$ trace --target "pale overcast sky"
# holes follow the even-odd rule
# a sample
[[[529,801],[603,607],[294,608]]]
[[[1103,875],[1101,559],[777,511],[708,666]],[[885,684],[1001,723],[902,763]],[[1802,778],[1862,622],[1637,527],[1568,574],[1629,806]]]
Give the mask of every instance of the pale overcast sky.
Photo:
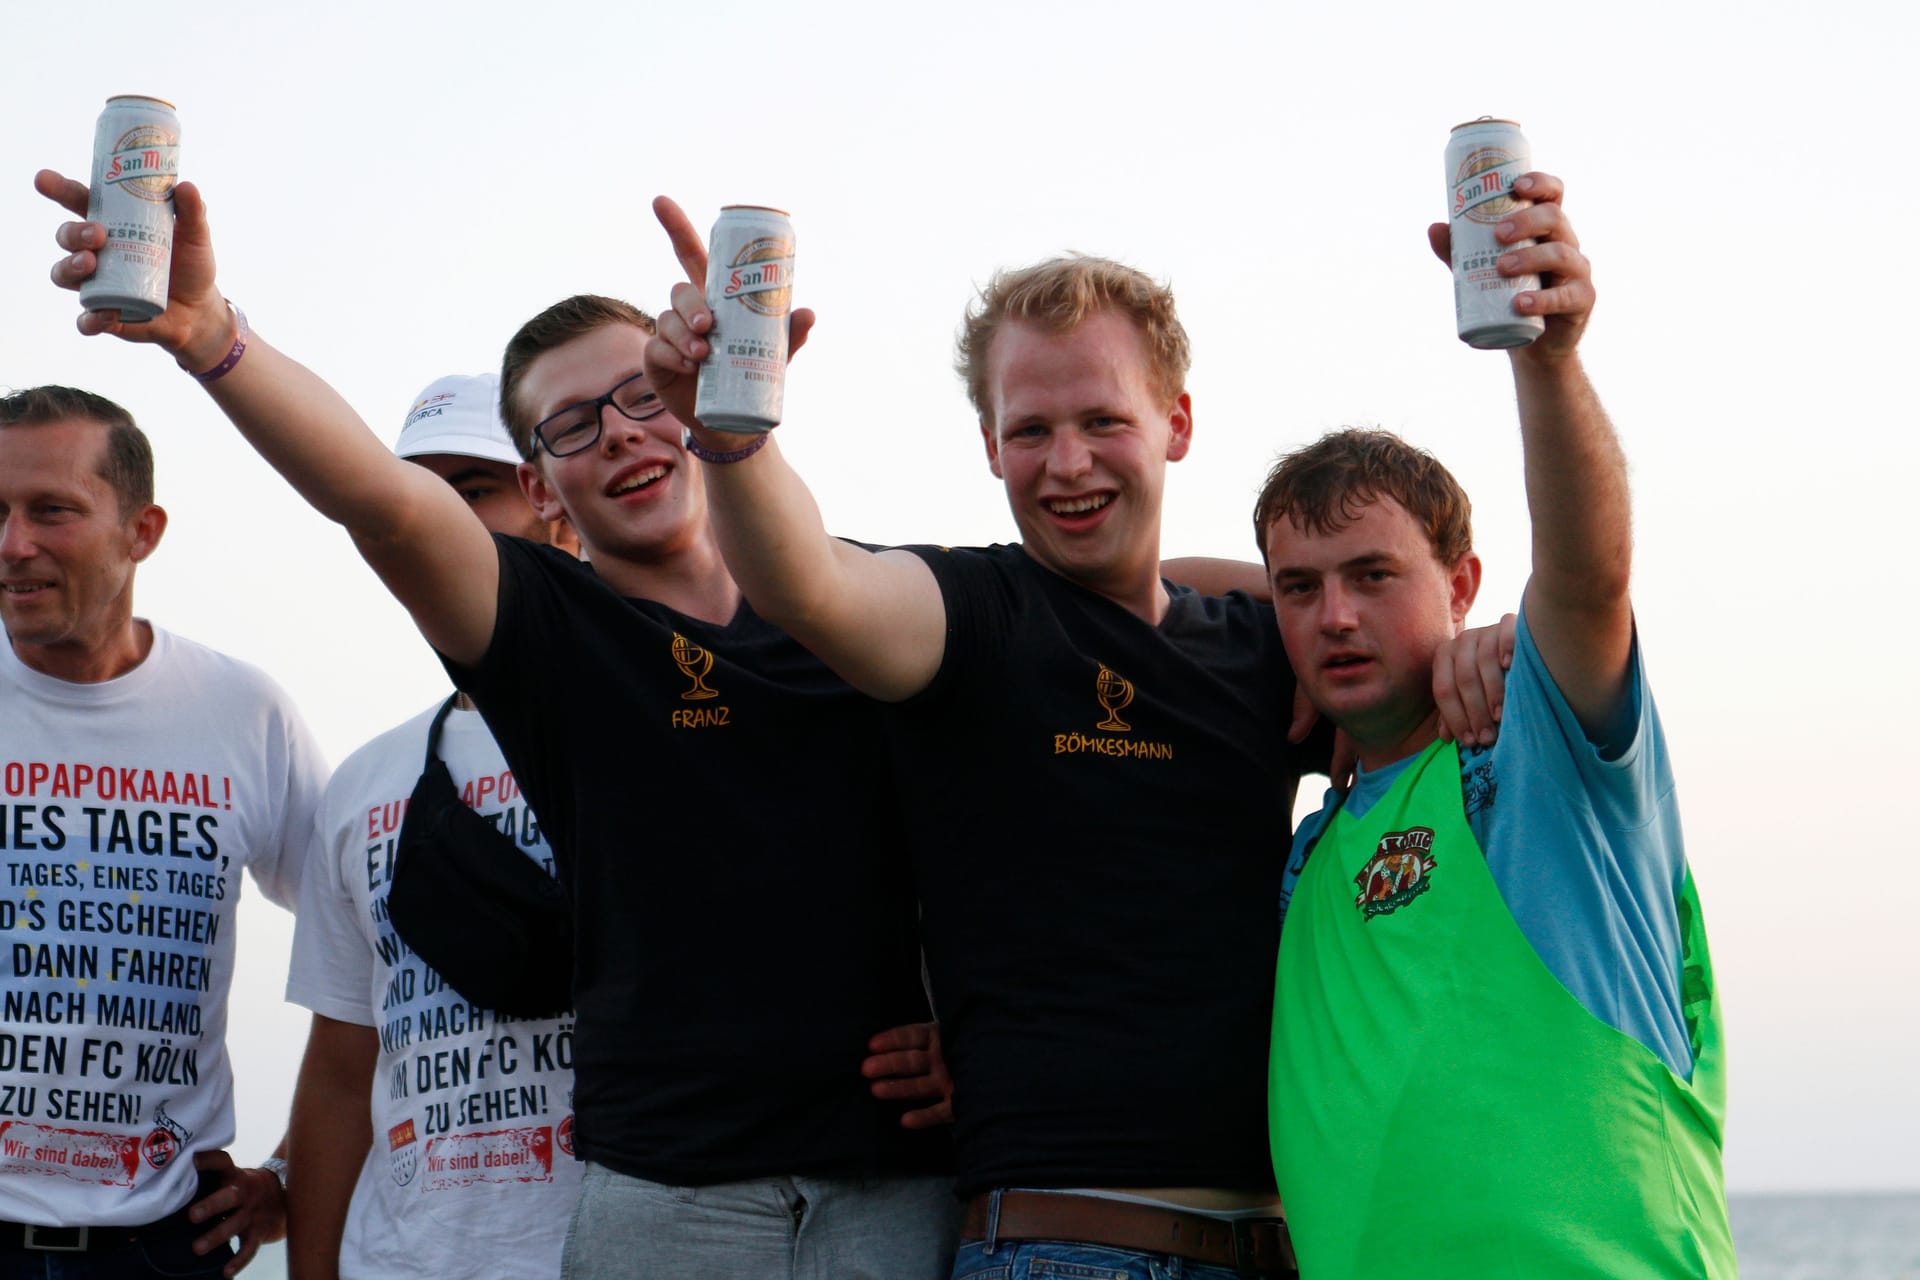
[[[85,176],[94,118],[111,93],[146,92],[175,101],[184,127],[183,169],[208,195],[226,291],[272,341],[324,374],[390,439],[416,391],[441,373],[491,368],[516,324],[559,296],[588,289],[661,306],[675,270],[646,205],[666,191],[706,224],[723,202],[773,203],[794,213],[800,294],[822,321],[790,384],[782,444],[814,486],[832,529],[873,541],[994,542],[1014,533],[949,363],[952,332],[973,286],[999,266],[1076,248],[1122,258],[1173,281],[1194,343],[1195,450],[1169,477],[1168,552],[1251,557],[1250,501],[1271,454],[1346,422],[1385,424],[1439,453],[1476,496],[1485,621],[1516,601],[1528,558],[1516,432],[1504,359],[1455,341],[1447,272],[1429,257],[1422,228],[1445,211],[1442,157],[1450,125],[1487,113],[1522,121],[1540,167],[1560,174],[1602,298],[1585,352],[1635,468],[1638,620],[1673,755],[1724,998],[1732,1063],[1727,1168],[1733,1189],[1920,1187],[1916,946],[1920,872],[1902,805],[1914,759],[1914,369],[1916,20],[1910,10],[1848,3],[1540,6],[1207,4],[696,5],[677,18],[660,5],[343,3],[299,9],[96,2],[86,12],[14,5],[0,24],[10,67],[0,90],[0,386],[77,383],[126,403],[154,436],[170,533],[139,579],[141,613],[268,668],[295,694],[333,759],[442,695],[438,667],[338,531],[309,513],[163,355],[74,334],[75,301],[45,283],[57,214],[29,185],[42,164]],[[257,900],[246,914],[233,1025],[243,1163],[266,1154],[280,1131],[307,1018],[279,1002],[291,919]]]

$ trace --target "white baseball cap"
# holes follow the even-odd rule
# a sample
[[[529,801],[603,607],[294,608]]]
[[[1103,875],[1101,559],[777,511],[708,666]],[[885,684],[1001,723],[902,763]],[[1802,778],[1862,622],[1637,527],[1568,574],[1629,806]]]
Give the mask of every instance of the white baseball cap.
[[[518,465],[522,460],[499,413],[498,377],[493,373],[470,375],[449,375],[436,380],[420,392],[407,415],[394,449],[402,459],[431,454],[454,454]]]

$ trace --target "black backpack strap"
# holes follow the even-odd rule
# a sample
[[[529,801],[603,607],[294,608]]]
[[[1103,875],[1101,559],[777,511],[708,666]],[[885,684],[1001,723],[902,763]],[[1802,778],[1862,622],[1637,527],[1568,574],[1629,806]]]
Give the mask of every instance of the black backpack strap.
[[[425,762],[423,767],[430,766],[436,757],[438,744],[444,724],[460,697],[460,693],[456,691],[442,704],[431,723],[427,737]]]

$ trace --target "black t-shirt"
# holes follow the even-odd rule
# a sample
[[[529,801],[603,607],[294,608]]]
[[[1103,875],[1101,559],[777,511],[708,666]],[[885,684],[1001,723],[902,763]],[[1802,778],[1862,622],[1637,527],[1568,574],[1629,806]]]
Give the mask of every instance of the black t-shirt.
[[[887,775],[880,710],[744,604],[724,627],[693,619],[651,601],[622,598],[572,557],[517,539],[496,536],[501,572],[498,618],[489,650],[476,669],[447,668],[474,699],[544,828],[576,907],[576,1145],[581,1156],[651,1181],[688,1185],[766,1176],[940,1170],[951,1163],[947,1136],[901,1130],[899,1105],[875,1102],[858,1070],[871,1033],[927,1017],[903,833]]]
[[[938,579],[949,619],[945,658],[930,688],[893,709],[889,722],[903,758],[902,799],[913,833],[929,971],[955,1091],[957,1161],[963,1194],[996,1187],[1155,1186],[1273,1187],[1264,1113],[1279,891],[1299,773],[1325,767],[1325,737],[1301,749],[1285,742],[1294,686],[1270,607],[1241,594],[1208,598],[1178,587],[1159,627],[1035,564],[1018,546],[977,550],[915,548]]]

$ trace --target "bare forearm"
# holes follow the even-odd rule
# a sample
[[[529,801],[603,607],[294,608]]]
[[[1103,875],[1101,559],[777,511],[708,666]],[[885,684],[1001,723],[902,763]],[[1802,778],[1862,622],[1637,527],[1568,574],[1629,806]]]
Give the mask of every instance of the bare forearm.
[[[365,1152],[350,1160],[336,1147],[316,1156],[311,1132],[304,1138],[295,1138],[294,1151],[302,1153],[297,1161],[289,1159],[288,1204],[289,1221],[288,1256],[290,1280],[337,1280],[339,1273],[339,1250],[351,1196]]]
[[[370,1093],[377,1042],[371,1029],[318,1018],[298,1080],[288,1138],[288,1259],[292,1280],[337,1280],[340,1243],[354,1186],[372,1139]]]
[[[428,470],[398,458],[323,379],[254,334],[240,359],[227,373],[205,385],[210,395],[256,450],[320,513],[351,532],[358,550],[437,648],[461,662],[477,660],[491,636],[497,584],[497,563],[489,534],[452,487]],[[192,324],[193,338],[172,351],[186,369],[209,367],[206,345],[232,342],[232,325],[217,327],[203,320]]]
[[[1623,607],[1628,593],[1632,554],[1630,493],[1625,458],[1610,421],[1576,356],[1543,365],[1514,362],[1525,458],[1525,480],[1532,525],[1533,589],[1587,609],[1603,611]]]
[[[1551,676],[1593,742],[1616,742],[1629,727],[1624,724],[1632,638],[1631,586],[1631,510],[1625,458],[1609,421],[1576,359],[1571,358],[1543,365],[1514,361],[1521,412],[1527,494],[1532,523],[1533,571],[1526,589],[1525,610],[1530,633]]]
[[[1160,568],[1162,577],[1176,584],[1189,587],[1203,594],[1224,595],[1236,590],[1246,592],[1261,600],[1270,599],[1272,588],[1263,565],[1253,562],[1204,557],[1180,557],[1162,561]]]
[[[773,438],[757,454],[739,463],[705,465],[704,472],[709,499],[710,520],[731,575],[758,613],[802,639],[843,592],[836,548],[842,545],[828,535],[817,505],[801,477],[787,462]],[[713,449],[730,450],[749,442],[751,438],[700,430],[697,435]]]
[[[876,554],[829,536],[810,492],[771,441],[755,455],[738,463],[709,464],[706,471],[711,520],[721,551],[737,585],[756,611],[790,633],[857,689],[883,700],[904,699],[925,686],[936,672],[944,652],[945,607],[930,570],[912,553],[893,551]],[[739,447],[738,438],[701,433],[709,448]]]
[[[435,498],[431,477],[397,459],[354,410],[325,380],[256,334],[249,336],[244,355],[228,373],[204,385],[211,397],[260,455],[320,513],[369,541],[384,541],[405,522],[413,504]],[[174,355],[185,369],[212,367],[220,356],[208,357],[207,346],[214,345],[224,356],[231,328],[210,331],[204,327]]]

